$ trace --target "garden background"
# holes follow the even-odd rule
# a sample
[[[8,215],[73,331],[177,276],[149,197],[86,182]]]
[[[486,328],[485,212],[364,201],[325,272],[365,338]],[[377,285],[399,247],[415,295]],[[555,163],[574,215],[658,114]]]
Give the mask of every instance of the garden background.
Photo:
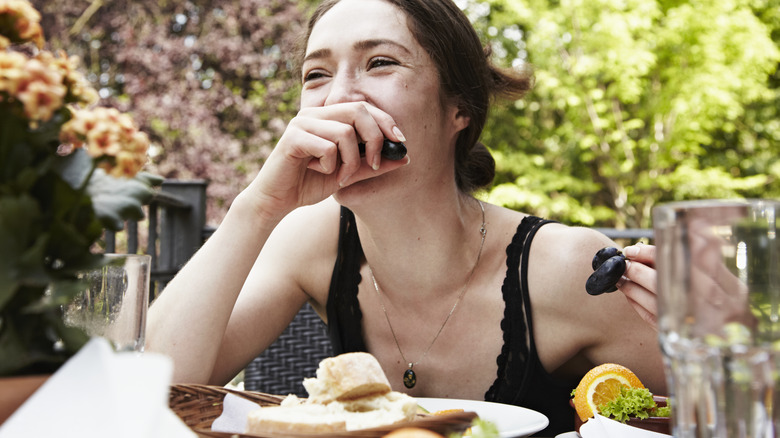
[[[501,102],[490,118],[482,138],[495,154],[498,172],[493,186],[479,196],[501,205],[575,225],[623,228],[650,228],[650,210],[656,203],[683,199],[780,196],[780,0],[458,0],[499,62],[507,66],[529,63],[537,73],[534,91],[521,101]],[[50,48],[81,57],[90,81],[99,91],[102,103],[130,113],[151,139],[151,161],[146,170],[168,178],[208,180],[208,223],[218,225],[234,197],[253,178],[298,107],[299,82],[291,64],[292,48],[301,32],[313,2],[288,0],[31,0],[43,15],[42,23]]]

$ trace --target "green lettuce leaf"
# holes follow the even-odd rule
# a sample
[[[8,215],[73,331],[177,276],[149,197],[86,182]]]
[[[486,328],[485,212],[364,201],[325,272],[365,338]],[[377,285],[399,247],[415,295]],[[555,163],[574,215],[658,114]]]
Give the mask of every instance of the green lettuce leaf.
[[[669,407],[658,407],[651,392],[645,388],[638,388],[622,387],[620,396],[614,400],[609,402],[604,405],[599,406],[599,413],[604,416],[609,417],[624,423],[631,417],[645,419],[652,416],[659,417],[669,417]]]

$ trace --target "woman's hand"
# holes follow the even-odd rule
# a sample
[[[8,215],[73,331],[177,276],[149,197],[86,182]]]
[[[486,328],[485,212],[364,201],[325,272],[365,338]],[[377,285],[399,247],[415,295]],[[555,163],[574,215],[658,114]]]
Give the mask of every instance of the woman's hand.
[[[384,137],[396,141],[405,141],[393,118],[383,111],[365,102],[348,102],[320,107],[304,108],[291,121],[274,150],[264,164],[259,174],[244,192],[254,196],[263,204],[264,214],[280,217],[300,206],[317,203],[340,189],[356,182],[377,176],[396,169],[408,163],[409,157],[396,161],[381,159],[381,150]],[[365,142],[365,159],[359,154],[358,141]]]
[[[657,273],[655,269],[655,253],[656,247],[652,245],[637,244],[626,247],[622,251],[627,259],[627,267],[623,278],[618,284],[618,288],[628,299],[632,306],[642,318],[653,327],[657,328],[657,316],[658,312],[657,299]]]

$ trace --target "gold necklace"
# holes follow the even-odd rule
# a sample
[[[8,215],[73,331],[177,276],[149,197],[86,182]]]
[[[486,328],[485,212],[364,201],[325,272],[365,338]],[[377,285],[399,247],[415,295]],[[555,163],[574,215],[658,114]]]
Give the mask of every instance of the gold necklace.
[[[479,231],[481,235],[481,241],[478,254],[475,262],[470,272],[466,282],[460,292],[453,306],[436,334],[431,342],[417,361],[413,362],[409,362],[402,351],[396,335],[391,323],[383,301],[379,286],[375,278],[370,265],[368,267],[374,287],[379,299],[380,305],[386,318],[389,328],[399,352],[404,362],[408,364],[408,368],[403,375],[403,380],[405,387],[412,389],[416,384],[417,378],[415,373],[413,367],[421,362],[425,358],[457,307],[465,293],[469,285],[480,259],[487,232],[485,218],[485,211],[482,202],[478,200],[482,214],[482,223]]]

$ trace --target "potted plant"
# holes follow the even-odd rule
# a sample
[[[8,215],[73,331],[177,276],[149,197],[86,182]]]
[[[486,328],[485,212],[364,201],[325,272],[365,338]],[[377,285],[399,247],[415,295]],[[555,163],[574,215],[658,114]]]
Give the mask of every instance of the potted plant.
[[[148,138],[138,130],[129,116],[111,108],[93,107],[98,95],[78,69],[78,58],[43,50],[44,42],[39,13],[25,0],[0,0],[0,377],[50,374],[82,347],[88,337],[80,330],[63,324],[61,305],[71,300],[80,287],[77,272],[102,265],[104,257],[95,251],[105,229],[121,231],[125,220],[144,218],[143,205],[149,201],[161,179],[140,171],[147,160]]]

